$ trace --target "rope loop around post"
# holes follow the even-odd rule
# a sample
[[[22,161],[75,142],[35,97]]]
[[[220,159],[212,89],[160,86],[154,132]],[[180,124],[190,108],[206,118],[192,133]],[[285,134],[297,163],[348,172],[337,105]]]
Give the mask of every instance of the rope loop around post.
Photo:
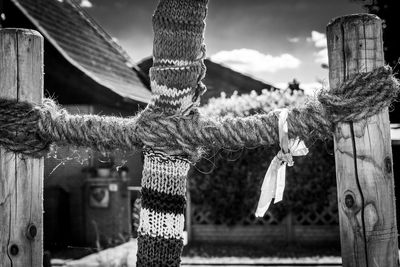
[[[351,78],[345,81],[340,87],[327,91],[323,91],[318,97],[319,102],[322,104],[328,115],[328,119],[333,123],[346,122],[351,121],[356,122],[370,117],[391,104],[398,94],[400,86],[399,82],[392,73],[392,69],[388,66],[382,66],[371,72],[361,73],[355,75]]]

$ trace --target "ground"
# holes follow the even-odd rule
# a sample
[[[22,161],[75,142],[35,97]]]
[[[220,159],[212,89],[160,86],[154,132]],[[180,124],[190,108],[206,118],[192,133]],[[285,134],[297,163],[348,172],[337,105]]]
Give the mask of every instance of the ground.
[[[321,246],[296,246],[286,247],[283,245],[267,245],[261,248],[249,245],[227,245],[193,244],[185,247],[182,259],[182,266],[237,266],[269,266],[279,264],[279,266],[290,266],[294,264],[309,264],[312,266],[327,264],[330,266],[340,266],[341,260],[336,248],[331,249]],[[77,260],[70,260],[52,259],[52,266],[75,267],[132,267],[136,266],[136,260],[137,244],[136,239],[132,239],[131,241],[120,246],[104,250],[98,253],[92,254]],[[314,256],[316,255],[325,255],[323,256]]]
[[[228,244],[192,243],[184,247],[183,256],[186,257],[219,258],[223,257],[260,258],[271,257],[286,258],[313,257],[317,255],[332,256],[340,256],[340,244],[330,242],[302,244],[298,244],[294,243],[288,246],[286,242],[272,242],[274,243],[254,244]]]

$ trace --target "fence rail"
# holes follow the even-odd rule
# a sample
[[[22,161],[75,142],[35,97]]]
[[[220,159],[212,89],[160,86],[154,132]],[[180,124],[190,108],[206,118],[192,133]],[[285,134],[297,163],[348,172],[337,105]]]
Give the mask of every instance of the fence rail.
[[[268,241],[274,241],[285,240],[289,242],[304,241],[339,241],[339,220],[337,206],[333,205],[327,206],[313,210],[296,214],[290,213],[280,219],[273,215],[270,211],[262,218],[256,218],[254,214],[250,214],[234,225],[230,226],[225,222],[216,220],[212,217],[211,212],[200,205],[191,205],[191,230],[191,241],[230,242],[240,242],[245,243],[252,242],[256,243]]]

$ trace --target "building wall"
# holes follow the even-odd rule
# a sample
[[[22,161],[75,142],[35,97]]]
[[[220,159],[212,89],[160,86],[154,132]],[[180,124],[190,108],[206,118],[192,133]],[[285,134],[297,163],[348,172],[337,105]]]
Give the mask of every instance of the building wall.
[[[75,160],[68,160],[71,155],[69,147],[58,147],[56,156],[54,152],[45,159],[44,184],[44,200],[45,216],[44,214],[45,233],[44,237],[46,246],[53,247],[64,247],[68,245],[78,245],[84,243],[84,213],[82,205],[83,201],[83,186],[86,176],[83,170],[89,166],[90,162],[83,164]],[[66,224],[70,228],[62,230],[68,232],[69,236],[66,240],[58,235],[58,229],[57,225],[62,225],[61,219],[65,219],[65,216],[69,220]],[[91,106],[77,106],[68,110],[74,113],[78,110],[82,113],[90,113]],[[64,204],[67,202],[60,199],[60,195],[55,192],[56,190],[67,193],[68,197],[68,205]],[[60,218],[57,210],[63,210],[65,215]],[[84,149],[80,149],[76,152],[80,154],[85,154]]]
[[[112,209],[115,205],[111,205],[107,213],[100,209],[104,216],[98,216],[98,212],[91,210],[88,206],[87,190],[86,186],[89,174],[88,171],[91,167],[95,167],[101,165],[98,152],[91,150],[68,147],[58,147],[57,153],[51,152],[45,161],[44,203],[45,209],[45,243],[47,247],[86,246],[93,246],[93,226],[91,217],[95,216],[97,221],[98,225],[105,225],[113,219],[119,216],[118,213],[113,212]],[[121,164],[126,161],[125,165],[130,169],[129,176],[128,185],[140,186],[142,163],[142,156],[140,151],[125,153],[117,164]],[[120,111],[107,107],[87,105],[64,106],[71,114],[96,114],[109,115],[128,116],[130,113]],[[111,228],[110,229],[121,232],[126,236],[127,228],[130,232],[130,210],[119,210],[125,215],[119,218],[124,226],[121,229]],[[113,196],[112,201],[122,201],[120,205],[130,206],[128,198],[126,204],[123,199]],[[69,229],[61,229],[61,227],[66,227]],[[68,222],[64,222],[67,218]],[[60,234],[62,230],[64,234]]]
[[[85,244],[86,244],[92,247],[98,247],[105,248],[126,242],[132,237],[131,228],[131,218],[130,193],[127,188],[126,183],[117,178],[116,179],[104,178],[91,178],[85,180],[83,200],[85,239]],[[96,207],[91,203],[99,203],[95,198],[97,197],[108,200],[106,205],[103,207]],[[100,189],[102,194],[100,196],[98,189]]]
[[[87,241],[84,234],[88,232],[85,227],[88,216],[85,205],[86,197],[84,189],[88,174],[87,170],[91,167],[99,165],[99,153],[70,147],[59,147],[56,155],[54,151],[45,159],[44,202],[45,245],[58,247],[73,246],[84,246]],[[144,108],[143,104],[130,101],[99,84],[67,61],[53,45],[45,37],[44,44],[44,80],[45,96],[53,98],[72,113],[113,115],[124,116],[132,116],[139,108]],[[0,10],[5,13],[6,19],[1,22],[1,26],[11,28],[22,28],[38,30],[28,18],[9,0],[0,1]],[[140,151],[133,153],[131,152],[124,156],[124,160],[131,171],[129,185],[140,185],[142,163]],[[75,158],[79,155],[85,157],[91,154],[91,159],[81,162]],[[104,216],[103,221],[109,220],[109,216]],[[125,220],[129,220],[129,214]],[[109,215],[115,217],[114,213]]]

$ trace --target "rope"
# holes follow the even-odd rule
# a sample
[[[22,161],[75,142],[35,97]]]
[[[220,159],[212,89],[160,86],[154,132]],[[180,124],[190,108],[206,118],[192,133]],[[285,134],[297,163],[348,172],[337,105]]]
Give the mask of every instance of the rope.
[[[72,115],[62,109],[50,99],[45,99],[42,105],[4,99],[0,99],[0,145],[10,151],[37,156],[43,155],[51,143],[89,147],[104,151],[116,149],[133,150],[148,146],[172,155],[187,155],[194,161],[199,160],[203,153],[213,148],[220,149],[236,149],[245,147],[268,146],[278,143],[278,120],[277,113],[273,112],[240,118],[224,117],[205,117],[197,112],[192,112],[189,116],[173,115],[165,117],[164,113],[153,113],[146,109],[131,118],[124,118],[108,116],[86,115]],[[339,88],[320,93],[317,99],[310,101],[303,106],[291,109],[287,118],[290,138],[298,137],[303,140],[324,139],[331,139],[334,125],[340,122],[360,121],[380,112],[383,108],[388,107],[399,92],[400,86],[399,81],[394,77],[390,68],[385,66],[378,68],[371,72],[358,74],[352,77]]]
[[[329,120],[333,123],[352,121],[359,121],[372,116],[384,108],[389,106],[392,100],[397,96],[400,84],[398,80],[393,76],[391,68],[387,66],[383,66],[372,71],[354,76],[353,78],[346,81],[339,87],[328,92],[322,92],[319,96],[319,101],[324,107],[329,115]]]

